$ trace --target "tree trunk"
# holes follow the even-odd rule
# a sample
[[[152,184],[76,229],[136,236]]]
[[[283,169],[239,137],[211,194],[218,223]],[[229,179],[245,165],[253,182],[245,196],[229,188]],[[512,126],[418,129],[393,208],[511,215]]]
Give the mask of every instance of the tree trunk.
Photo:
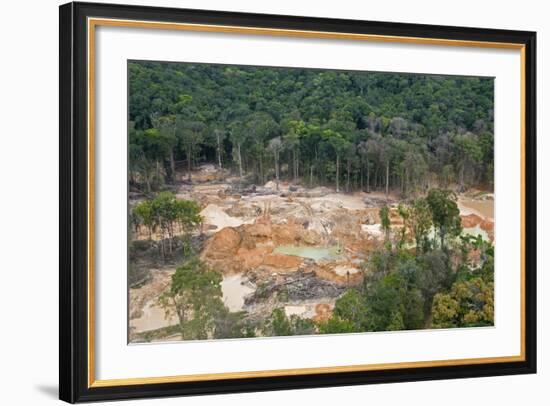
[[[296,184],[299,177],[299,152],[297,152],[296,157],[296,171],[295,178],[295,182]]]
[[[160,162],[158,161],[156,161],[155,170],[157,183],[159,181],[160,177]]]
[[[346,192],[349,193],[350,189],[350,176],[351,164],[351,160],[349,159],[347,159],[347,171],[346,188]]]
[[[180,330],[181,338],[184,339],[184,335],[185,315],[185,311],[178,306],[177,302],[174,297],[172,297],[172,301],[173,307],[176,311],[178,318]]]
[[[370,175],[369,162],[367,158],[367,164],[366,168],[367,174],[366,172],[367,180],[366,178],[367,184],[367,193],[370,193]]]
[[[313,172],[314,166],[312,163],[310,166],[310,178],[309,185],[311,189],[313,182]]]
[[[161,257],[164,261],[165,257],[165,250],[164,235],[164,231],[162,227],[160,229],[160,243],[159,247],[161,255]],[[161,220],[159,217],[158,222],[160,224],[161,224]]]
[[[385,191],[386,197],[388,196],[389,192],[389,159],[386,163],[386,182]]]
[[[465,165],[464,160],[461,165],[460,172],[460,192],[463,192],[464,190],[464,177]]]
[[[293,149],[293,180],[295,184],[297,180],[297,164],[296,151],[297,150]]]
[[[191,181],[191,177],[192,161],[192,154],[191,152],[192,148],[190,147],[189,146],[187,152],[188,170],[188,181]]]
[[[238,160],[239,168],[239,173],[240,179],[242,182],[243,172],[242,162],[241,151],[241,145],[239,142],[237,145]]]
[[[275,166],[276,184],[276,189],[278,192],[279,188],[279,155],[278,151],[275,151],[274,154],[275,162]]]
[[[264,178],[263,161],[263,158],[261,153],[260,155],[259,161],[260,171],[260,183],[263,185],[265,183]]]
[[[170,165],[171,175],[172,181],[175,181],[175,176],[176,170],[175,165],[174,152],[172,148],[170,155]]]
[[[218,132],[216,133],[217,137],[217,143],[218,149],[217,147],[218,153],[218,164],[220,169],[222,169],[222,160],[221,155],[222,157],[221,143],[220,136]]]
[[[340,158],[338,154],[336,156],[336,192],[339,193],[339,167],[340,163],[339,162]]]
[[[151,187],[150,174],[148,170],[146,170],[145,178],[146,186],[146,190],[147,194],[150,194],[151,190]]]

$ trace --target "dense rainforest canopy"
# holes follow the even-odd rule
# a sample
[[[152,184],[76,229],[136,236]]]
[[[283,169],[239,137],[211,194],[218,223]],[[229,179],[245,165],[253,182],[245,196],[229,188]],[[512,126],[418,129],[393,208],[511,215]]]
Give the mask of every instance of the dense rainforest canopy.
[[[242,178],[257,183],[282,179],[307,185],[334,185],[338,191],[379,189],[413,196],[431,186],[448,187],[455,184],[460,191],[472,185],[493,186],[493,78],[307,69],[151,62],[129,62],[130,182],[133,187],[148,191],[160,189],[163,184],[174,182],[177,168],[187,169],[189,176],[197,164],[208,161],[233,170]]]

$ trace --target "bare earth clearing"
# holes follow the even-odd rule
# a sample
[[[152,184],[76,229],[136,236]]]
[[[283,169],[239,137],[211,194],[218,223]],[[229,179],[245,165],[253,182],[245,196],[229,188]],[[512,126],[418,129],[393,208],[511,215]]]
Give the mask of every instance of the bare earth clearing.
[[[382,246],[383,234],[380,229],[379,208],[387,202],[391,208],[392,226],[402,227],[396,208],[400,198],[391,194],[387,200],[383,193],[337,193],[326,187],[306,188],[281,182],[277,191],[274,181],[242,191],[235,187],[238,181],[211,165],[206,165],[192,175],[192,184],[181,183],[177,192],[177,198],[195,200],[201,204],[203,221],[201,233],[205,238],[199,255],[213,268],[223,274],[222,290],[224,303],[232,311],[246,310],[250,318],[262,320],[276,307],[283,307],[288,316],[292,315],[319,320],[328,320],[336,300],[348,286],[361,282],[365,271],[362,265],[368,260],[369,252]],[[141,286],[129,290],[129,321],[131,341],[139,341],[138,334],[177,325],[177,317],[167,316],[158,303],[158,298],[169,286],[175,267],[151,267],[149,279]],[[479,234],[488,239],[493,239],[493,195],[480,193],[460,196],[458,203],[465,233]],[[178,338],[171,334],[153,334],[152,341],[166,341]],[[149,238],[145,233],[140,233],[139,239]]]

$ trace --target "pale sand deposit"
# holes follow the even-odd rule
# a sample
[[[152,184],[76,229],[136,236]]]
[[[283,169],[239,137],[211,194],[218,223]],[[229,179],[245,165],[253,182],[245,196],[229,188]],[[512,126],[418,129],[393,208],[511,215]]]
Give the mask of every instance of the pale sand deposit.
[[[204,224],[209,225],[216,226],[216,231],[220,230],[226,227],[237,227],[243,224],[247,224],[252,222],[252,220],[245,221],[241,218],[233,217],[227,214],[220,206],[213,204],[209,204],[199,213],[203,218]]]

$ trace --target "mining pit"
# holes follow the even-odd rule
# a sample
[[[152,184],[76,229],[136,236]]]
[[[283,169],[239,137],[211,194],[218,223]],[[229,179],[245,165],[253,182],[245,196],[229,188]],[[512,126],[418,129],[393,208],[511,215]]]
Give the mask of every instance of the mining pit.
[[[379,208],[386,203],[391,207],[392,227],[402,227],[401,219],[397,213],[398,196],[375,192],[336,193],[327,187],[308,188],[280,181],[278,190],[274,181],[258,186],[240,187],[240,180],[211,165],[204,165],[192,173],[191,182],[186,181],[187,174],[180,174],[182,181],[175,192],[178,198],[195,200],[200,203],[203,223],[197,234],[200,257],[223,276],[222,287],[224,304],[232,311],[245,311],[252,320],[263,320],[277,307],[283,307],[286,314],[326,321],[330,316],[336,300],[348,287],[362,282],[369,253],[383,245],[384,235],[380,227]],[[170,278],[178,264],[149,265],[147,279],[139,286],[129,288],[129,334],[131,342],[140,334],[176,325],[177,318],[163,310],[158,303],[159,296],[170,286]],[[458,202],[465,234],[479,235],[488,240],[494,240],[493,195],[483,194],[481,198],[459,195]],[[138,230],[136,238],[144,240],[150,238],[144,230]],[[152,341],[174,340],[173,336],[156,339],[154,333]]]

